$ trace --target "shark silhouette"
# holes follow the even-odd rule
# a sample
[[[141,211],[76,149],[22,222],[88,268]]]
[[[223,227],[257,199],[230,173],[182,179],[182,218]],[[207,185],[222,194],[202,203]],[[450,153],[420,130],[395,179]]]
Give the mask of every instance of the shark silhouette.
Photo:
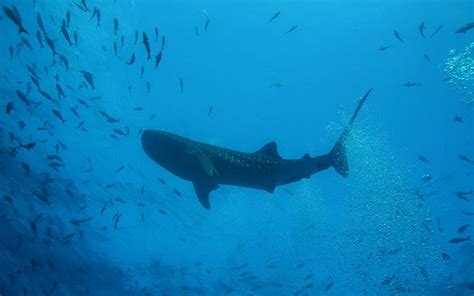
[[[349,172],[345,148],[345,143],[357,115],[372,90],[371,88],[361,99],[349,122],[341,134],[338,140],[328,154],[312,157],[308,153],[299,159],[283,159],[278,153],[276,143],[272,141],[262,147],[257,151],[250,154],[199,142],[164,131],[156,130],[145,130],[142,135],[142,146],[146,154],[154,161],[176,176],[192,182],[201,205],[206,209],[210,209],[209,194],[221,185],[231,185],[261,189],[273,193],[276,186],[282,185],[298,181],[304,178],[310,178],[313,174],[332,167],[343,177],[347,177]]]

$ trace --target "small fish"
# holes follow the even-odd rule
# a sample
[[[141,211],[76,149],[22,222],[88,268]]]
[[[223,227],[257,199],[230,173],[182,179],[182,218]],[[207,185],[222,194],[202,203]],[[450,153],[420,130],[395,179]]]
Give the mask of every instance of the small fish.
[[[140,72],[140,79],[143,79],[144,71],[144,66],[142,66]]]
[[[44,35],[47,35],[42,19],[41,15],[38,12],[37,15],[37,20],[38,26],[39,26],[41,31],[42,31]]]
[[[424,22],[421,22],[421,23],[418,28],[419,31],[422,37],[425,38],[424,32],[425,28]]]
[[[14,51],[13,46],[10,46],[9,49],[10,60],[14,59],[13,58],[13,49]]]
[[[449,258],[451,258],[449,254],[446,253],[442,253],[442,257],[444,261],[447,261],[451,259]]]
[[[392,47],[393,46],[380,46],[382,47],[378,48],[378,51],[384,51]]]
[[[464,121],[462,117],[460,116],[455,116],[454,120],[457,122],[463,123]]]
[[[64,98],[66,97],[62,88],[57,82],[56,85],[56,89],[58,93],[58,97],[59,99]]]
[[[11,101],[7,103],[6,108],[5,110],[7,115],[9,115],[10,114],[13,109],[14,111],[15,105],[16,104],[12,101]]]
[[[63,240],[67,240],[72,238],[77,235],[75,234],[77,233],[72,233],[65,235],[63,238]]]
[[[156,42],[159,36],[159,32],[157,27],[154,28],[155,38],[155,42]]]
[[[90,222],[92,219],[92,217],[87,217],[89,218],[77,219],[72,219],[71,218],[70,223],[76,226],[80,227],[80,224]]]
[[[63,142],[59,140],[58,143],[61,147],[63,149],[67,151],[68,149],[68,148]]]
[[[61,112],[55,109],[52,109],[52,112],[64,125],[65,121],[61,113],[59,113]]]
[[[398,31],[394,30],[393,33],[396,38],[401,42],[404,43],[404,42],[401,37],[400,33]]]
[[[474,28],[474,22],[470,22],[472,23],[469,23],[465,25],[458,29],[455,33],[465,33],[471,29]]]
[[[16,90],[16,93],[19,98],[24,102],[26,106],[29,106],[32,102],[29,100],[27,98],[25,94],[19,90]]]
[[[420,160],[425,163],[429,163],[428,159],[423,155],[419,155],[418,158]]]
[[[54,163],[49,163],[48,166],[56,170],[60,167],[64,167],[64,164],[57,162],[52,162]]]
[[[22,130],[26,127],[26,123],[23,121],[19,121],[17,122],[21,130]]]
[[[438,26],[436,30],[431,34],[430,38],[431,38],[437,34],[441,30],[443,26],[441,25],[439,26]]]
[[[431,175],[427,174],[423,175],[421,179],[423,180],[421,181],[428,182],[432,179]]]
[[[183,93],[184,89],[184,85],[183,80],[181,77],[179,80],[180,90],[180,92]]]
[[[120,166],[115,172],[115,174],[119,173],[121,171],[125,168],[124,165]]]
[[[326,284],[325,292],[328,292],[334,285],[334,283],[332,282],[330,283],[327,285]]]
[[[424,54],[424,59],[431,64],[431,60],[429,56],[426,54]]]
[[[59,55],[60,60],[62,64],[63,64],[67,71],[68,69],[69,71],[69,63],[67,59],[64,55]]]
[[[287,34],[294,31],[294,30],[299,26],[295,25],[293,26],[289,29],[289,30],[284,33]]]
[[[165,46],[166,40],[164,34],[162,37],[162,43],[160,51],[164,51],[163,50]]]
[[[470,224],[463,224],[465,225],[460,226],[457,231],[458,234],[464,233],[470,226]]]
[[[117,33],[119,29],[119,23],[117,18],[115,18],[113,19],[114,29],[114,35],[117,35]]]
[[[204,25],[204,29],[207,33],[209,23],[210,21],[210,19],[208,18],[205,23]]]
[[[468,201],[469,201],[469,200],[468,196],[472,194],[474,191],[472,190],[470,191],[460,191],[456,192],[456,196],[460,199],[462,199]]]
[[[77,98],[77,101],[81,104],[87,108],[89,108],[89,105],[83,100],[79,98]]]
[[[56,103],[56,102],[47,92],[40,90],[39,89],[39,93],[48,100],[52,102]]]
[[[73,33],[74,45],[77,46],[78,42],[78,36],[77,31],[74,31]]]
[[[116,229],[118,228],[118,224],[120,219],[122,215],[123,214],[120,214],[115,218],[114,227]]]
[[[76,129],[82,129],[85,123],[85,121],[81,121],[76,127]]]
[[[89,20],[89,21],[93,19],[95,16],[96,18],[97,13],[97,9],[98,11],[97,7],[94,7],[92,15],[90,19]]]
[[[155,68],[153,69],[156,69],[160,63],[162,58],[162,51],[160,51],[155,57]]]
[[[115,198],[114,201],[124,204],[125,204],[125,201],[121,198]]]
[[[142,40],[144,45],[147,52],[147,60],[151,59],[150,52],[150,46],[148,38],[145,32],[144,31],[142,35],[143,39]]]
[[[198,26],[197,28],[195,25],[194,30],[196,36],[200,36]]]
[[[280,13],[280,11],[276,12],[269,20],[268,23],[270,23],[275,20],[275,19],[279,17]]]
[[[459,158],[464,161],[471,163],[473,163],[474,165],[474,161],[467,157],[468,156],[463,155],[459,155]]]
[[[421,83],[411,82],[409,81],[402,85],[403,86],[409,88],[414,86],[418,86],[422,84]]]
[[[125,63],[128,65],[133,65],[135,61],[135,53],[132,53],[132,54],[128,62]]]
[[[71,45],[72,47],[71,36],[69,36],[69,32],[68,32],[65,24],[64,23],[61,27],[61,33],[63,33],[63,35],[70,47]]]
[[[23,148],[29,150],[33,149],[36,145],[36,142],[31,142],[27,144],[23,144],[18,147]]]
[[[75,2],[73,2],[77,7],[85,12],[89,12],[89,9],[88,8],[85,0],[81,0],[81,3],[80,4]]]
[[[7,16],[18,28],[18,34],[25,33],[25,34],[29,34],[27,30],[23,27],[21,18],[18,11],[15,6],[11,6],[13,7],[11,8],[4,6],[3,5],[3,10]]]
[[[4,201],[12,206],[14,206],[13,199],[11,196],[5,195],[4,196]]]
[[[39,43],[41,48],[45,47],[44,46],[42,40],[41,33],[42,32],[38,31],[37,30],[36,35],[38,42]]]
[[[466,242],[471,240],[469,235],[468,237],[464,238],[454,238],[449,241],[449,243],[456,244]]]
[[[53,160],[62,161],[61,157],[57,155],[48,155],[47,158],[48,160],[53,161]]]
[[[51,50],[53,52],[53,56],[57,55],[57,53],[55,49],[54,41],[47,36],[49,35],[45,35],[44,37],[46,42],[48,46]]]
[[[48,204],[49,207],[51,204],[50,200],[49,200],[48,196],[40,192],[35,192],[35,196],[41,201],[47,204]]]
[[[126,136],[127,134],[123,131],[119,129],[115,128],[114,127],[113,131],[118,134],[122,136]]]
[[[209,107],[208,114],[208,118],[210,116],[213,110],[213,106],[212,105]]]
[[[80,70],[80,71],[83,75],[85,79],[92,88],[94,90],[95,88],[92,74],[89,72],[84,70]]]
[[[147,90],[148,95],[150,92],[150,84],[148,80],[146,84]]]
[[[97,22],[97,26],[100,26],[101,16],[101,12],[98,8],[97,10],[97,14],[96,16]]]
[[[102,208],[100,214],[102,215],[104,213],[107,206],[107,201]]]
[[[33,49],[29,41],[25,37],[21,36],[20,39],[24,45],[30,49],[30,51],[33,50]]]
[[[21,165],[24,171],[24,175],[27,176],[31,175],[30,174],[30,166],[28,165],[29,164],[23,161],[21,161]]]
[[[287,189],[282,189],[290,195],[293,196],[293,192]]]
[[[463,212],[465,216],[474,216],[474,212]]]
[[[162,179],[159,178],[157,179],[161,184],[166,185],[166,182]]]
[[[67,10],[66,15],[66,25],[69,29],[71,17],[70,12],[71,11]]]
[[[177,196],[182,197],[182,196],[181,192],[177,189],[175,189],[177,188],[173,189],[173,191]]]

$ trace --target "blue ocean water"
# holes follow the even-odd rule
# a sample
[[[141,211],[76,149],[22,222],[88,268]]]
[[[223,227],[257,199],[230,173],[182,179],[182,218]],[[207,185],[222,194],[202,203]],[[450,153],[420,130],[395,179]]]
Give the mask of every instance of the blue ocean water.
[[[470,1],[370,1],[366,0],[310,1],[116,1],[2,0],[0,55],[0,174],[1,205],[0,212],[0,295],[474,295],[474,249],[473,245],[474,153],[474,28],[474,3]],[[332,167],[300,181],[277,187],[273,193],[239,186],[222,186],[210,193],[211,210],[204,209],[199,202],[192,183],[175,176],[149,158],[142,149],[141,136],[145,129],[165,130],[200,142],[251,153],[274,140],[283,159],[300,159],[306,152],[313,156],[328,154],[346,125],[359,100],[370,88],[374,88],[358,115],[346,142],[349,176],[343,179]],[[144,43],[149,42],[150,60]]]

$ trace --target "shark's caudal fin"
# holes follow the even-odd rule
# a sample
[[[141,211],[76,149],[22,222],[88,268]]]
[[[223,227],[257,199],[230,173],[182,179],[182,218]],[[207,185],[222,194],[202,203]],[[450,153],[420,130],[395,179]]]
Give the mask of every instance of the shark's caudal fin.
[[[369,89],[365,95],[363,96],[353,114],[349,122],[346,126],[335,145],[330,151],[329,156],[331,159],[332,165],[338,173],[344,177],[347,177],[349,173],[349,169],[346,155],[346,151],[345,142],[351,130],[353,123],[361,108],[364,103],[369,95],[373,89]]]

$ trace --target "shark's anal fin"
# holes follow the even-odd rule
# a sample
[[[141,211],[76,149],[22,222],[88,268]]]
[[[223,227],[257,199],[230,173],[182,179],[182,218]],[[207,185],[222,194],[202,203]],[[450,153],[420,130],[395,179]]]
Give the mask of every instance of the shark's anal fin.
[[[207,176],[211,177],[213,176],[217,176],[218,174],[218,172],[212,162],[206,154],[202,153],[197,153],[196,156],[200,164]]]
[[[220,187],[219,186],[219,185],[214,183],[203,181],[194,181],[193,183],[196,193],[201,204],[204,208],[209,210],[210,208],[209,197],[209,193],[214,190]]]

